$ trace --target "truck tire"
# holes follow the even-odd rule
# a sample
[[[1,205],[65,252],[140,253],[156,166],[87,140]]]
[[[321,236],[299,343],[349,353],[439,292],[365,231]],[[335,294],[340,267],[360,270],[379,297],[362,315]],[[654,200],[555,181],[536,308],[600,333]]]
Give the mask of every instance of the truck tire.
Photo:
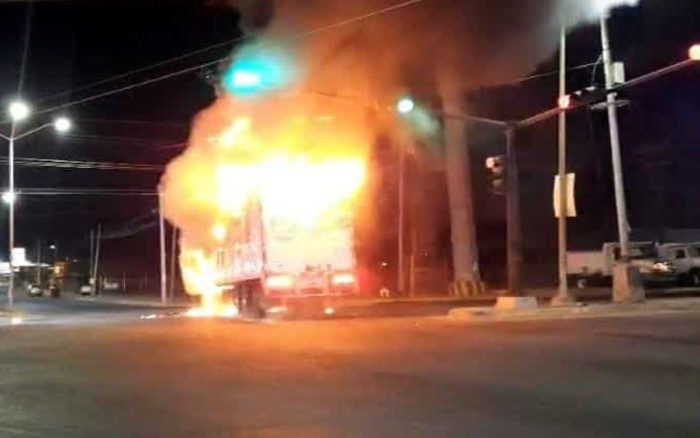
[[[694,269],[689,272],[687,278],[687,283],[690,287],[699,288],[700,286],[700,270]]]
[[[265,311],[262,304],[263,302],[263,289],[261,283],[258,281],[249,281],[243,286],[242,295],[242,303],[241,314],[246,317],[256,319],[261,319],[265,317]]]

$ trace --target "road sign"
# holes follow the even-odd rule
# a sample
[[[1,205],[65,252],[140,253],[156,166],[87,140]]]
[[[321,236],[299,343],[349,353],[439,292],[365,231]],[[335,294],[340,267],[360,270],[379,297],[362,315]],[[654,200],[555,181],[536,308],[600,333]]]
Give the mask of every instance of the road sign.
[[[577,212],[575,198],[575,173],[568,173],[566,181],[567,203],[566,209],[567,217],[577,217]],[[560,196],[559,198],[560,182],[559,175],[555,176],[553,195],[553,204],[555,217],[560,217]]]

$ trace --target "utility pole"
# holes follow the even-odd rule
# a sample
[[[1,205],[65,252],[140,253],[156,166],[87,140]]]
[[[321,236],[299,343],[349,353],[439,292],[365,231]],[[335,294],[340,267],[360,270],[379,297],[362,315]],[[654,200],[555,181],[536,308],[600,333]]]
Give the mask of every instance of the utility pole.
[[[12,308],[14,301],[14,285],[15,277],[13,256],[15,241],[15,213],[14,209],[17,198],[15,191],[14,180],[14,143],[16,131],[16,123],[13,117],[11,124],[11,133],[9,139],[9,149],[8,153],[9,169],[9,194],[10,198],[9,207],[8,245],[9,277],[8,292],[7,290],[8,307]]]
[[[42,265],[41,259],[42,255],[41,246],[41,239],[37,239],[37,260],[36,279],[37,287],[41,288],[41,263]]]
[[[167,302],[167,283],[166,260],[166,247],[165,222],[163,208],[163,196],[159,189],[158,195],[159,203],[159,215],[160,249],[160,282],[161,300],[163,303]]]
[[[568,286],[568,262],[567,257],[568,246],[567,223],[568,219],[567,154],[567,112],[562,110],[559,114],[558,163],[558,177],[559,181],[558,200],[559,205],[558,226],[558,253],[559,287],[557,295],[552,300],[551,305],[562,305],[574,303],[575,299],[570,293]],[[566,80],[567,76],[567,63],[566,59],[567,43],[567,27],[562,24],[560,38],[560,70],[559,99],[564,98],[567,94]]]
[[[405,158],[406,140],[402,138],[399,145],[398,194],[398,219],[397,242],[397,291],[400,296],[405,292],[405,272],[404,233],[405,211]]]
[[[178,228],[173,225],[172,229],[170,261],[170,286],[169,295],[170,299],[175,299],[176,270],[177,251],[178,237]]]
[[[610,135],[616,209],[621,259],[614,269],[613,284],[613,299],[617,302],[633,302],[645,300],[645,294],[638,271],[629,264],[629,238],[628,221],[624,185],[617,106],[617,94],[613,92],[607,92],[607,106]],[[613,60],[606,15],[601,15],[600,22],[606,89],[611,91],[615,86]]]
[[[92,228],[90,231],[90,249],[89,270],[90,282],[93,287],[94,285],[94,279],[93,275],[94,269],[94,261],[95,239],[95,232]],[[55,264],[55,259],[54,262]]]
[[[95,253],[93,265],[93,273],[92,273],[94,281],[94,294],[97,295],[99,290],[98,272],[99,264],[100,252],[101,244],[102,226],[99,222],[95,236]]]
[[[506,138],[506,209],[507,231],[507,259],[508,281],[508,296],[513,297],[519,297],[523,296],[521,281],[521,274],[523,255],[520,200],[519,168],[517,158],[517,153],[515,145],[516,128],[515,124],[507,127],[505,132]]]

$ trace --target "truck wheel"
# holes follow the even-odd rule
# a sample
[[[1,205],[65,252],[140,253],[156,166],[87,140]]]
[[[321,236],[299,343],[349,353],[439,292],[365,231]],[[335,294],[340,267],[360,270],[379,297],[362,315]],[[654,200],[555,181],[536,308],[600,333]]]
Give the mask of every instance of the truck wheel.
[[[244,300],[242,312],[244,316],[256,319],[262,319],[266,315],[262,305],[263,299],[263,289],[261,283],[258,281],[251,281],[245,285],[245,289],[243,290]]]
[[[689,272],[688,277],[688,284],[693,287],[698,288],[696,287],[700,287],[700,270],[693,270]]]

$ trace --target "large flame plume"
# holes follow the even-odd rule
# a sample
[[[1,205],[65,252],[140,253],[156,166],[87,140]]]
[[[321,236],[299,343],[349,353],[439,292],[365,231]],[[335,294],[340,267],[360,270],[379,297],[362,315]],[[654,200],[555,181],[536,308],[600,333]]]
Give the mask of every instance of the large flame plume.
[[[365,160],[370,134],[364,109],[355,102],[320,97],[308,92],[295,91],[290,93],[268,95],[261,99],[236,99],[226,93],[198,116],[194,123],[188,149],[168,166],[161,186],[166,217],[182,230],[180,261],[185,285],[189,293],[202,296],[202,304],[209,309],[215,307],[221,294],[216,275],[216,251],[225,240],[229,224],[242,216],[248,203],[254,198],[262,203],[266,216],[292,222],[301,227],[312,227],[338,213],[344,213],[353,208],[353,202],[365,179]],[[199,312],[205,316],[212,312]]]

